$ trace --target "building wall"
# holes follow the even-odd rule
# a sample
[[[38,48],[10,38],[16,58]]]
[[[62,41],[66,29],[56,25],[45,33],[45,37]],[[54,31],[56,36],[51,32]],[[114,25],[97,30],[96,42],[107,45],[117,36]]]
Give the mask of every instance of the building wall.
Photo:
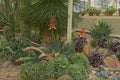
[[[76,30],[77,29],[78,30],[83,27],[84,27],[88,30],[94,25],[92,24],[97,24],[99,20],[103,20],[109,24],[111,25],[112,31],[113,33],[111,34],[118,35],[120,36],[120,17],[118,16],[98,16],[100,17],[94,16],[84,16],[79,18],[81,18],[81,19],[78,24],[74,29]]]

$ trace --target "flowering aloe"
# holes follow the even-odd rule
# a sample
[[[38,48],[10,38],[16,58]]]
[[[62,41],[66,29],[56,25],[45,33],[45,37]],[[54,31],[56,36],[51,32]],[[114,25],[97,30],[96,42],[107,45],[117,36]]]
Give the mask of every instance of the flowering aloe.
[[[83,28],[79,31],[78,32],[78,37],[83,38],[84,38],[85,34],[85,28]]]
[[[54,16],[51,16],[50,19],[50,24],[48,25],[49,27],[49,29],[47,30],[56,29],[56,24]]]
[[[74,42],[73,40],[75,47],[75,51],[78,52],[82,52],[85,44],[86,42],[86,40],[84,36],[85,36],[85,28],[83,28],[79,31],[77,31],[78,33],[78,37],[74,39]]]

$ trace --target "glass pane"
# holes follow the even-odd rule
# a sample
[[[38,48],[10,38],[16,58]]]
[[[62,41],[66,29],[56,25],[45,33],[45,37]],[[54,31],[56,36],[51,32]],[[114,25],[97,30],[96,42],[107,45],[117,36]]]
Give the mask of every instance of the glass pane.
[[[112,6],[113,4],[113,0],[96,0],[96,7],[99,8],[104,9],[109,6]]]
[[[73,11],[75,12],[79,12],[84,10],[87,9],[87,0],[76,0],[73,4]]]

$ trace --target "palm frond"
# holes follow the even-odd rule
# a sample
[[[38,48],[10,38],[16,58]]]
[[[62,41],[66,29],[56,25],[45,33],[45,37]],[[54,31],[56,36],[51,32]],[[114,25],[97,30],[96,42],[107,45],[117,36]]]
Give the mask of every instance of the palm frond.
[[[67,7],[62,0],[38,0],[40,1],[32,5],[25,7],[22,11],[22,17],[25,23],[31,26],[38,27],[39,27],[40,31],[40,35],[41,34],[45,32],[48,32],[50,35],[51,31],[48,31],[48,27],[51,15],[52,16],[56,17],[55,18],[56,24],[57,29],[55,30],[54,34],[61,33],[62,29],[64,31],[67,25],[67,16],[68,18],[67,11]]]

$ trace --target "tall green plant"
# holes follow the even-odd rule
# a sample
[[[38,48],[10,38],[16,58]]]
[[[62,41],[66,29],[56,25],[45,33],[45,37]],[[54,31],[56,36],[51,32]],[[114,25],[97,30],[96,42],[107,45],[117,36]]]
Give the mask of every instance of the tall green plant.
[[[65,4],[69,1],[63,0],[38,0],[38,2],[32,4],[24,8],[21,13],[22,18],[27,25],[33,26],[37,28],[39,32],[39,36],[41,37],[42,35],[44,39],[46,37],[44,36],[49,36],[53,35],[62,34],[62,36],[65,30],[66,32],[67,22],[68,13],[67,10],[68,9],[67,6],[69,5]],[[51,16],[53,16],[55,20],[54,21],[56,25],[56,29],[54,30],[48,30],[49,28],[50,20]]]
[[[12,1],[8,0],[4,0],[4,4],[5,3],[3,7],[2,11],[0,11],[1,12],[0,15],[1,18],[0,23],[2,23],[0,26],[8,26],[9,28],[10,33],[10,37],[15,37],[15,30],[16,22],[14,22],[18,20],[14,18],[16,18],[17,15],[18,17],[17,13],[18,9],[19,9],[17,4],[19,3],[19,0],[15,1],[11,0]]]
[[[7,36],[7,38],[15,37],[17,32],[18,34],[19,32],[19,35],[23,34],[22,35],[29,34],[27,33],[31,30],[27,30],[31,28],[26,28],[26,25],[24,25],[22,20],[21,19],[19,13],[20,13],[20,9],[24,6],[22,4],[24,3],[20,0],[4,0],[4,4],[2,9],[0,11],[0,27],[2,27],[7,26],[7,28],[5,27],[4,30],[5,28],[4,32],[5,30],[5,36]],[[26,35],[28,36],[30,35]]]
[[[40,0],[36,3],[35,3],[32,5],[25,7],[22,12],[22,17],[26,24],[30,25],[31,26],[39,27],[39,31],[40,35],[47,32],[50,34],[51,34],[51,31],[48,30],[49,27],[47,26],[50,24],[49,20],[50,22],[50,17],[53,16],[54,16],[57,29],[52,32],[56,32],[54,34],[58,33],[62,33],[60,31],[65,29],[62,28],[65,28],[67,24],[67,6],[64,5],[64,1],[62,0]]]

